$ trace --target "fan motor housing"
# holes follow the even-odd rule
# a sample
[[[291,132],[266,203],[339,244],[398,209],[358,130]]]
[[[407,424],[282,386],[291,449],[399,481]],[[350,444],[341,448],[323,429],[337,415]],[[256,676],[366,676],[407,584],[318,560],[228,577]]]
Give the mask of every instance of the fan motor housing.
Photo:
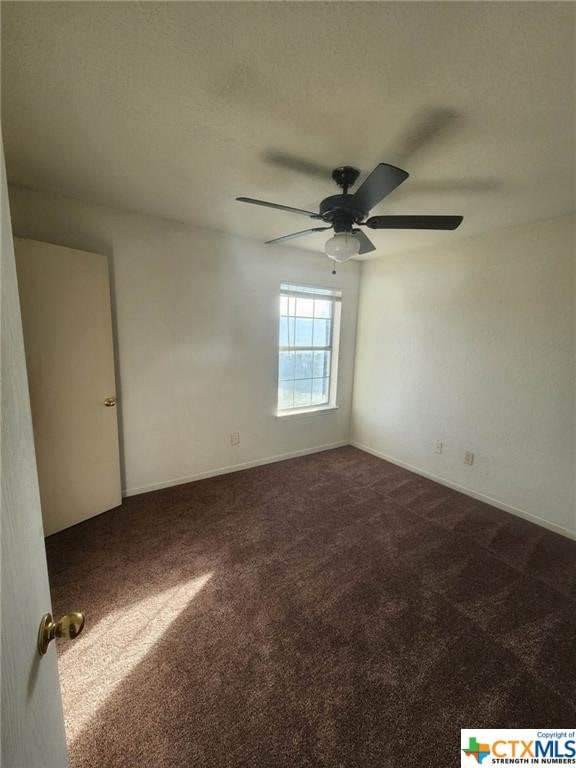
[[[346,227],[341,225],[347,224],[351,228],[353,224],[361,222],[366,214],[353,205],[353,195],[340,194],[331,196],[324,199],[320,204],[319,212],[323,220],[334,224],[336,231],[345,231]],[[340,228],[336,228],[337,223]]]

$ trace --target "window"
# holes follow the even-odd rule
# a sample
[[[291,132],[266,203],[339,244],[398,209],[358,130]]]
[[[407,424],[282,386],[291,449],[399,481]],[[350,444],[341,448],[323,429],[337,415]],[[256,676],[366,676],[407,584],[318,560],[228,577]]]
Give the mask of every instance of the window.
[[[280,298],[279,354],[278,371],[278,415],[284,415],[293,412],[319,410],[336,406],[336,392],[341,302],[341,291],[293,285],[282,284]]]

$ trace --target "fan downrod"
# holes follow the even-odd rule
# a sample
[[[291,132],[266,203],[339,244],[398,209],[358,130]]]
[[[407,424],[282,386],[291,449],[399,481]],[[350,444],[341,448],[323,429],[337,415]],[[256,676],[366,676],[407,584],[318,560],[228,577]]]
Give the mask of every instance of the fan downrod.
[[[333,170],[332,177],[338,186],[343,189],[343,193],[347,194],[349,187],[354,185],[360,173],[359,169],[349,166],[342,166]]]

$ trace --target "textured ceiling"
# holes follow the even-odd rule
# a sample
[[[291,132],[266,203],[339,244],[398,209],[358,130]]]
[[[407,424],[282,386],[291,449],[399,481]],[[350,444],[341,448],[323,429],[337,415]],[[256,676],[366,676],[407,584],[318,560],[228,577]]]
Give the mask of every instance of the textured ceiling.
[[[269,156],[286,155],[328,167],[351,163],[367,174],[379,161],[402,165],[412,177],[375,209],[374,213],[463,214],[465,222],[457,232],[370,232],[380,255],[564,213],[574,209],[575,113],[575,4],[546,2],[392,2],[388,3],[100,2],[2,2],[3,128],[9,178],[12,183],[263,239],[307,228],[307,218],[234,202],[238,194],[305,208],[316,208],[321,198],[338,191],[331,181],[271,162]],[[444,129],[418,139],[423,118],[440,116]],[[294,243],[320,251],[326,236],[315,234]]]

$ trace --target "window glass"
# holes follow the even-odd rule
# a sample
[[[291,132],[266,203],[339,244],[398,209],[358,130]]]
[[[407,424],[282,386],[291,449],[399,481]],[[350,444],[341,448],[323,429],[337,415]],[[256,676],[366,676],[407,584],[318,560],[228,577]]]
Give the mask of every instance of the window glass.
[[[313,373],[313,360],[314,352],[310,351],[302,351],[298,350],[293,353],[294,357],[294,379],[303,379],[312,377]]]
[[[280,327],[279,342],[280,346],[289,346],[289,337],[288,328],[289,318],[285,316],[281,316],[280,321]]]
[[[299,317],[314,318],[314,299],[302,298],[298,297],[296,300],[296,315]]]
[[[313,332],[314,320],[309,318],[301,318],[297,317],[295,320],[295,332],[294,345],[308,347],[312,346]]]
[[[315,351],[313,354],[313,368],[312,373],[313,377],[325,377],[329,375],[330,359],[330,351]]]
[[[294,382],[294,407],[305,407],[311,405],[311,397],[312,379],[299,379]]]
[[[282,410],[283,409],[289,409],[293,408],[293,389],[292,382],[280,382],[278,394],[278,408]]]
[[[279,380],[282,381],[290,380],[294,379],[294,357],[295,353],[290,351],[279,351]]]
[[[338,338],[340,311],[340,292],[327,289],[282,285],[281,289],[280,304],[278,372],[278,411],[285,412],[321,407],[334,403],[335,395],[334,367],[337,363],[337,350],[332,349],[334,337]]]
[[[322,404],[328,402],[328,378],[312,379],[312,404]]]
[[[315,302],[314,317],[319,318],[331,318],[331,312],[332,302],[324,300],[316,300]]]
[[[330,342],[330,320],[326,319],[315,319],[313,327],[313,339],[312,344],[316,347],[320,346],[325,347],[329,346]]]

